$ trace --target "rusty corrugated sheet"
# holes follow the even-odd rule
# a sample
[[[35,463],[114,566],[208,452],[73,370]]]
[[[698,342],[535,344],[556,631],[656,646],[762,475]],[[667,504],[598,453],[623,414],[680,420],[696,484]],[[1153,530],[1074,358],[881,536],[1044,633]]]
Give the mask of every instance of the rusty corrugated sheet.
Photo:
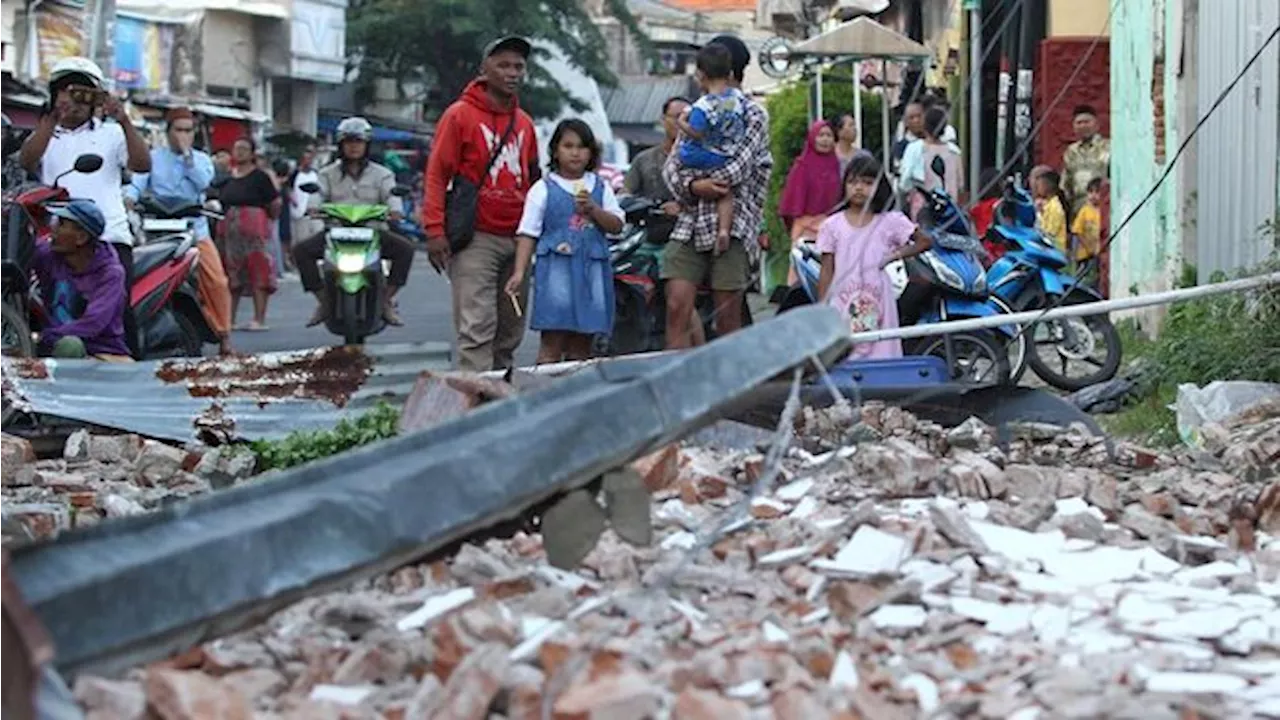
[[[198,426],[213,432],[251,440],[283,437],[293,431],[329,428],[344,417],[362,412],[382,400],[398,404],[407,398],[419,373],[430,370],[447,370],[451,364],[449,346],[443,342],[351,348],[334,348],[265,354],[240,358],[163,361],[117,364],[85,360],[4,360],[5,396],[23,404],[36,414],[96,424],[159,438],[185,441],[197,438]]]

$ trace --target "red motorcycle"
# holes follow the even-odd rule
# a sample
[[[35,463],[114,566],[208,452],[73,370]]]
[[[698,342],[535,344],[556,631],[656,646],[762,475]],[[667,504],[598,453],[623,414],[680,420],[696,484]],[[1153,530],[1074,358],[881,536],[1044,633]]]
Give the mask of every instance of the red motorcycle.
[[[196,272],[199,254],[196,245],[198,238],[193,230],[192,221],[203,215],[212,215],[199,204],[180,199],[145,196],[140,200],[146,244],[134,248],[134,280],[131,287],[131,300],[141,337],[140,345],[146,358],[185,356],[202,356],[204,343],[219,343],[219,338],[207,321],[198,301]]]
[[[134,277],[130,290],[130,302],[137,321],[144,358],[202,355],[204,342],[216,343],[218,339],[204,318],[195,294],[195,273],[198,256],[194,234],[188,231],[159,239],[134,251]],[[32,356],[35,352],[32,330],[39,330],[48,321],[39,290],[30,275],[30,256],[37,242],[49,242],[52,232],[50,210],[69,199],[67,191],[57,185],[60,175],[50,187],[35,187],[19,193],[4,209],[3,305],[4,317],[4,354]],[[95,173],[104,161],[98,155],[81,155],[76,161],[72,172]],[[173,218],[190,218],[200,213],[202,207],[184,205],[180,207],[165,207],[162,211]]]
[[[50,186],[36,186],[18,190],[12,198],[6,198],[3,211],[3,252],[0,274],[3,284],[3,354],[29,357],[35,354],[32,320],[38,325],[46,318],[30,276],[30,260],[37,241],[46,241],[51,233],[51,208],[70,199],[67,190],[58,186],[60,179],[71,172],[92,173],[102,168],[103,158],[95,153],[78,156],[72,169],[55,178]]]

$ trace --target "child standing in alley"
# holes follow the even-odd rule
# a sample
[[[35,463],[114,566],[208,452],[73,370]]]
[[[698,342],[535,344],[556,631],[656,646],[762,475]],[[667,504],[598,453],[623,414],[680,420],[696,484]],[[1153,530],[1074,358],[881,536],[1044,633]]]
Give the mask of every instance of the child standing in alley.
[[[1055,246],[1065,254],[1070,252],[1067,234],[1068,229],[1065,196],[1060,187],[1060,176],[1055,170],[1047,169],[1033,177],[1032,188],[1038,210],[1037,217],[1040,231],[1051,240]]]
[[[718,169],[739,151],[745,132],[744,106],[745,98],[740,90],[730,85],[733,68],[732,54],[725,46],[714,43],[703,46],[696,58],[696,76],[704,93],[678,121],[684,137],[679,146],[680,160],[687,169],[708,171]],[[729,248],[734,206],[732,194],[728,194],[717,201],[717,225],[715,254],[721,254]]]
[[[1098,282],[1098,265],[1101,246],[1101,208],[1103,188],[1103,179],[1095,177],[1086,185],[1087,197],[1086,202],[1077,213],[1071,224],[1074,249],[1074,259],[1077,266],[1076,272],[1082,283],[1091,287],[1096,287]]]
[[[890,210],[893,197],[888,181],[881,176],[881,165],[872,157],[860,154],[847,166],[843,180],[849,207],[825,220],[818,235],[817,246],[822,258],[818,292],[822,301],[845,314],[849,320],[851,332],[898,327],[896,299],[886,267],[889,263],[919,254],[932,247],[932,240],[901,212]],[[852,354],[854,358],[894,358],[902,356],[901,340],[894,339],[856,345]]]
[[[519,290],[535,254],[534,298],[530,316],[530,328],[541,333],[538,364],[590,358],[593,336],[611,333],[614,309],[613,274],[606,234],[620,232],[625,217],[611,188],[596,173],[601,153],[589,125],[578,119],[562,120],[555,130],[549,144],[550,173],[530,187],[517,234],[517,250],[514,270],[504,289],[507,302],[518,303]]]

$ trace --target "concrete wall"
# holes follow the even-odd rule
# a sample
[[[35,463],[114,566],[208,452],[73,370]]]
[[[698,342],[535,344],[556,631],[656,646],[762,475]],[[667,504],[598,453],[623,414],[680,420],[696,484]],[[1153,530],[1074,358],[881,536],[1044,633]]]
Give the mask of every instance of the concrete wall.
[[[1181,267],[1180,191],[1178,173],[1172,173],[1126,227],[1119,227],[1156,183],[1167,162],[1166,149],[1175,149],[1180,141],[1177,106],[1180,89],[1176,72],[1181,36],[1179,7],[1170,7],[1183,0],[1156,0],[1147,4],[1118,2],[1111,24],[1111,223],[1112,238],[1110,291],[1113,298],[1170,289]],[[1157,324],[1163,312],[1158,309],[1142,313],[1147,327]]]
[[[210,11],[205,14],[203,25],[203,84],[250,89],[254,87],[254,79],[257,63],[257,46],[254,17],[248,14],[219,11]]]
[[[1109,13],[1110,0],[1049,0],[1047,33],[1048,37],[1093,36],[1097,35]],[[1106,28],[1102,34],[1106,35],[1110,34],[1110,28]]]

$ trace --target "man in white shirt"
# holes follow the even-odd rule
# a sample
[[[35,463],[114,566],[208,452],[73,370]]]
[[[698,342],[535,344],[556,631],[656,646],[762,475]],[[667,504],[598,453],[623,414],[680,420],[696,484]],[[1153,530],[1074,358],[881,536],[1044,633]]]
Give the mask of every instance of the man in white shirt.
[[[308,216],[308,210],[312,202],[312,195],[300,190],[301,185],[310,183],[319,184],[319,177],[314,165],[316,148],[314,144],[308,145],[300,157],[290,185],[290,193],[288,198],[290,215],[293,224],[292,234],[296,243],[311,237],[322,229],[324,222]]]
[[[122,171],[126,169],[138,173],[150,172],[151,164],[148,144],[134,126],[120,101],[106,92],[103,73],[96,64],[85,58],[73,57],[57,62],[51,72],[49,86],[51,105],[23,145],[20,158],[23,167],[36,174],[46,184],[73,168],[76,158],[84,154],[100,155],[104,162],[98,171],[91,173],[68,173],[58,182],[74,198],[92,199],[105,216],[106,224],[102,238],[113,245],[126,271],[127,287],[133,282],[133,239],[122,193]],[[125,304],[125,338],[135,359],[141,358],[136,324],[131,306]],[[101,106],[104,120],[94,117]]]

